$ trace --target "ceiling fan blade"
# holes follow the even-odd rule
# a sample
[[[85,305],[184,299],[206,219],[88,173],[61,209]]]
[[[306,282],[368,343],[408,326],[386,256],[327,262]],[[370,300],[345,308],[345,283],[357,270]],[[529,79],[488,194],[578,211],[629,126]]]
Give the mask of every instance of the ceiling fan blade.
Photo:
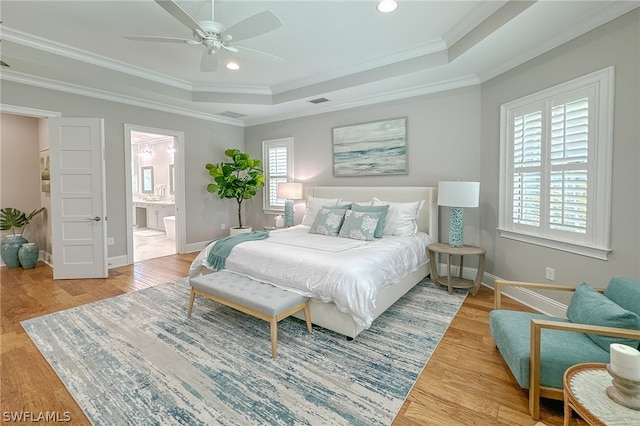
[[[197,21],[196,21],[178,5],[174,1],[170,0],[155,0],[159,5],[169,13],[176,19],[189,28],[190,30],[199,29],[204,32]]]
[[[215,53],[210,50],[206,50],[203,54],[201,61],[200,68],[202,72],[212,72],[217,70],[218,66],[219,58]]]
[[[221,44],[221,47],[226,50],[234,53],[238,53],[240,51],[236,48],[231,46],[224,45],[226,44]]]
[[[282,23],[278,17],[270,10],[266,10],[257,14],[240,21],[228,28],[226,32],[232,36],[234,42],[248,39],[256,36],[261,35],[276,29],[282,26]]]
[[[250,48],[243,46],[237,46],[240,48],[239,53],[245,52],[249,51],[247,52],[255,53],[267,56],[271,58],[283,61],[286,61],[286,59],[276,55],[262,51]]]
[[[146,36],[124,36],[122,37],[129,40],[137,41],[160,42],[181,43],[185,43],[192,44],[196,42],[193,40],[177,38],[166,37]]]

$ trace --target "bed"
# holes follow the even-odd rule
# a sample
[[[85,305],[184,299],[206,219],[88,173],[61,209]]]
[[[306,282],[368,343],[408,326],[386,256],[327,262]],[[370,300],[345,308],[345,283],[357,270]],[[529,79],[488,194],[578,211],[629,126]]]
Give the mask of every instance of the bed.
[[[314,324],[352,338],[368,328],[374,320],[428,274],[429,268],[426,245],[438,241],[438,211],[436,203],[436,187],[309,187],[307,191],[307,200],[340,200],[335,204],[354,203],[367,204],[376,197],[378,204],[396,204],[388,210],[421,201],[419,216],[415,220],[415,233],[399,233],[368,241],[309,233],[311,224],[307,215],[315,212],[306,211],[303,224],[270,232],[269,238],[259,241],[249,241],[236,246],[226,260],[225,271],[242,275],[311,297],[311,317]],[[190,279],[213,271],[206,260],[212,245],[210,244],[194,259],[189,272]],[[307,203],[308,211],[312,203]]]

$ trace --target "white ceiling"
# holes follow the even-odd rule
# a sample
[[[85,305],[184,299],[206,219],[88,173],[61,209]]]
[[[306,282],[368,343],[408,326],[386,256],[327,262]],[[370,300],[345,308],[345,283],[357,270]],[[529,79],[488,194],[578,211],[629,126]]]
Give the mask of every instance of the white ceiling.
[[[446,1],[400,0],[398,9],[389,15],[376,12],[376,0],[301,0],[275,1],[215,0],[215,20],[228,26],[264,10],[272,10],[283,23],[282,27],[263,35],[236,43],[241,53],[235,56],[242,69],[232,72],[222,66],[215,72],[201,72],[199,68],[204,47],[200,45],[136,42],[124,39],[122,35],[137,35],[191,38],[191,31],[152,0],[72,1],[1,1],[2,60],[10,64],[11,68],[2,68],[2,79],[46,87],[239,125],[252,125],[478,84],[557,46],[639,6],[639,1]],[[176,0],[178,4],[197,21],[211,19],[211,2],[207,0]],[[241,46],[277,55],[285,60],[241,50]],[[245,115],[237,120],[219,115],[228,111]],[[308,100],[326,97],[330,101],[315,105]]]

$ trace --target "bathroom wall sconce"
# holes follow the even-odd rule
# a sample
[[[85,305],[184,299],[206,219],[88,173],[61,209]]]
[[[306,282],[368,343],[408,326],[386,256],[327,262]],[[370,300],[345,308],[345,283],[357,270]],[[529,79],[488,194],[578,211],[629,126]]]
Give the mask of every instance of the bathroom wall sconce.
[[[139,156],[145,159],[149,159],[153,154],[153,152],[149,149],[147,148],[145,149],[139,153]]]

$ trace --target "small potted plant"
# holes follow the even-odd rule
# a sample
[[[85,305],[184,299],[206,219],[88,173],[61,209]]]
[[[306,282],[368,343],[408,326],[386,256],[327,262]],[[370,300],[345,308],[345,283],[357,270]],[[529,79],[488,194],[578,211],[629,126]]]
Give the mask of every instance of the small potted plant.
[[[12,235],[5,235],[2,239],[0,251],[2,259],[6,266],[11,267],[15,267],[22,266],[19,257],[19,252],[24,244],[28,244],[28,240],[23,235],[27,226],[35,216],[43,212],[45,207],[34,210],[28,215],[18,209],[12,208],[6,208],[0,209],[0,230],[12,230]],[[28,251],[34,251],[31,246]],[[28,261],[30,266],[31,261]]]
[[[257,159],[252,159],[248,154],[244,153],[237,149],[227,149],[224,154],[232,160],[229,162],[223,162],[216,164],[207,163],[205,167],[209,171],[209,175],[213,178],[214,182],[208,184],[206,188],[208,192],[218,194],[220,198],[230,198],[235,199],[238,205],[238,228],[246,232],[251,232],[251,227],[243,226],[242,215],[242,204],[244,200],[248,200],[252,198],[257,194],[257,190],[265,185],[263,170],[261,168],[261,161]]]

